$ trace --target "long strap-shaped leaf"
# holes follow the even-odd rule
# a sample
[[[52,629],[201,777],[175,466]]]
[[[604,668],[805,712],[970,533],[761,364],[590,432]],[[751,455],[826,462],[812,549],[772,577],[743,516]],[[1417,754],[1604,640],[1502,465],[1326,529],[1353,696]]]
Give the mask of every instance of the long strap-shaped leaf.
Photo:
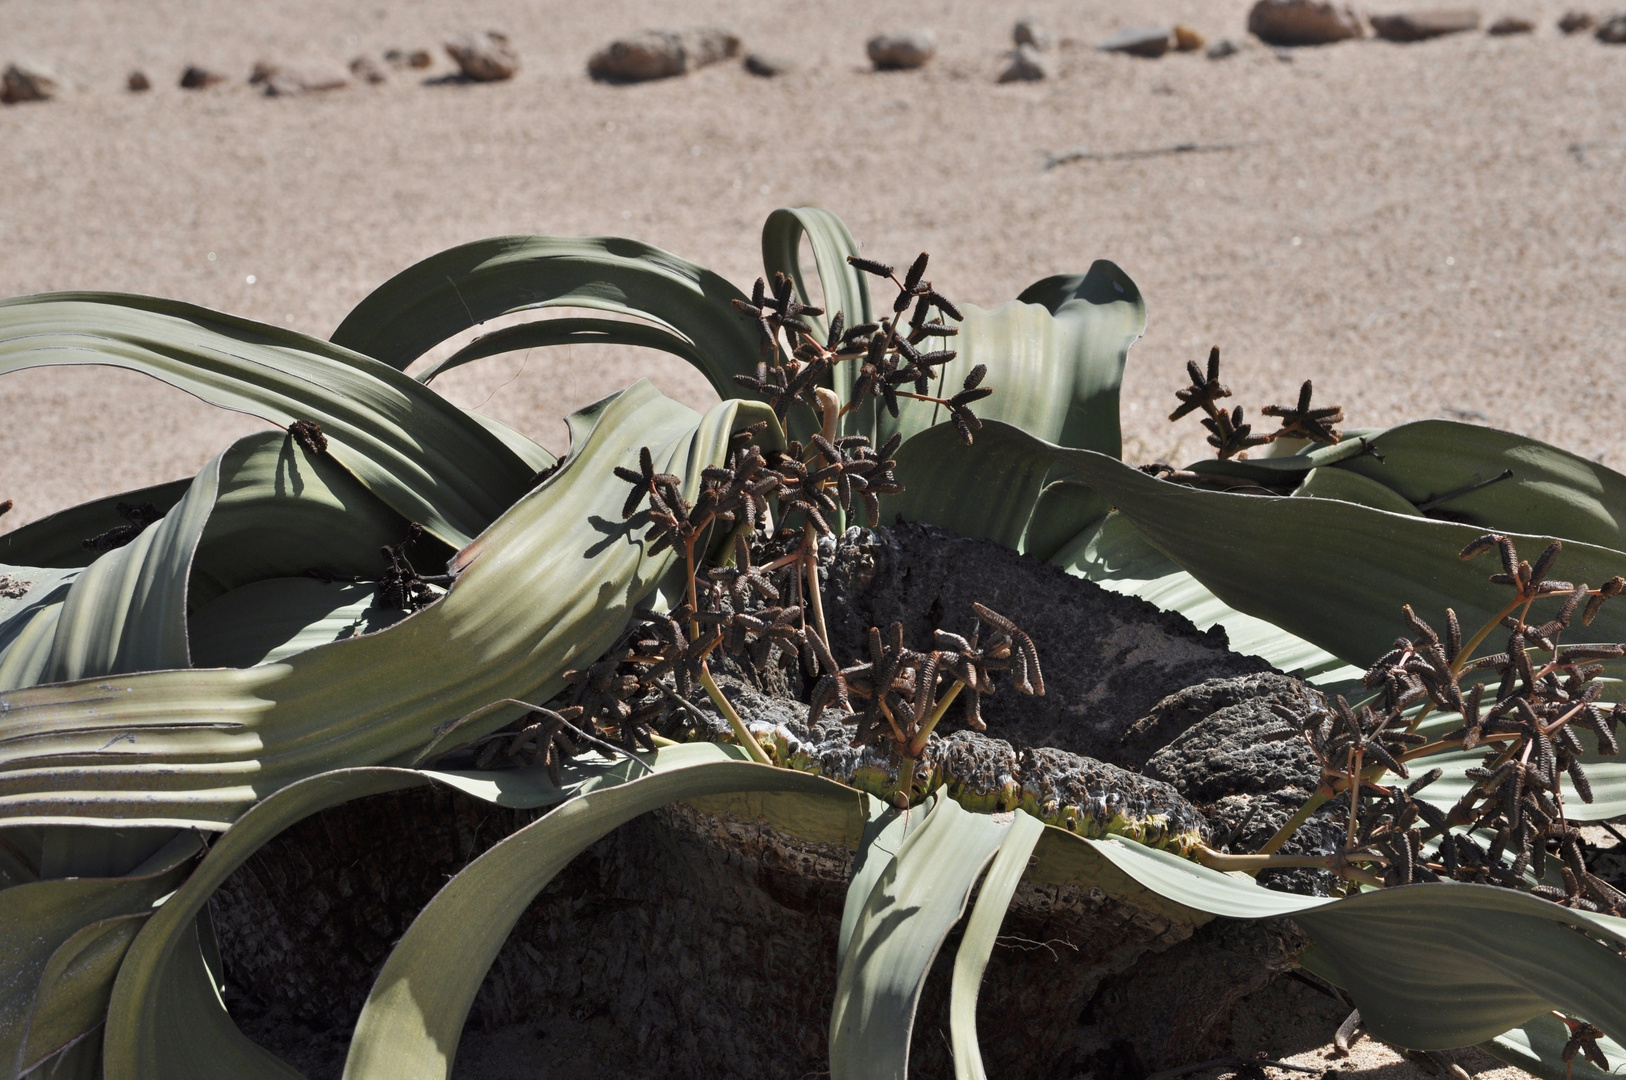
[[[764,408],[737,401],[720,404],[702,418],[641,382],[602,408],[587,444],[557,475],[525,498],[459,555],[460,578],[441,601],[384,631],[314,649],[278,663],[252,669],[148,673],[0,694],[0,820],[45,824],[110,820],[220,828],[257,800],[289,782],[336,767],[410,761],[454,721],[501,699],[542,700],[556,691],[563,671],[603,652],[661,580],[674,555],[645,556],[642,520],[620,520],[626,486],[612,477],[615,466],[637,467],[639,446],[653,447],[656,469],[683,475],[692,499],[703,468],[724,460],[732,430],[765,414]],[[462,733],[471,738],[507,723],[520,710],[496,710]]]
[[[720,276],[652,246],[628,239],[510,236],[473,242],[436,254],[393,277],[358,304],[334,332],[332,341],[402,370],[434,346],[464,330],[498,316],[525,309],[560,306],[597,309],[645,319],[686,339],[693,347],[692,357],[722,398],[740,394],[731,377],[752,372],[760,350],[756,328],[731,305],[744,294]]]
[[[422,911],[385,962],[359,1019],[344,1076],[349,1080],[426,1080],[450,1077],[463,1022],[490,965],[513,926],[537,893],[581,851],[622,823],[673,800],[745,790],[800,792],[815,799],[857,800],[857,793],[811,775],[720,758],[725,752],[714,746],[679,747],[693,754],[673,755],[669,771],[658,763],[656,773],[616,786],[590,791],[498,843],[454,878]]]
[[[1012,818],[973,814],[939,794],[925,821],[905,839],[897,854],[868,894],[841,961],[831,1019],[829,1046],[832,1080],[905,1080],[909,1051],[915,1014],[925,977],[945,937],[964,911],[972,887],[1009,831]]]
[[[1542,532],[1611,548],[1626,549],[1626,476],[1598,463],[1532,438],[1488,427],[1445,420],[1425,420],[1390,428],[1377,437],[1382,456],[1356,455],[1337,463],[1336,470],[1353,473],[1384,485],[1414,505],[1444,499],[1437,505],[1458,520],[1507,531]]]
[[[1161,551],[1151,546],[1121,514],[1105,516],[1111,504],[1092,488],[1071,479],[1043,485],[1056,466],[1058,449],[1004,423],[989,423],[968,448],[951,425],[938,425],[911,438],[898,453],[898,475],[907,490],[883,500],[882,518],[929,522],[961,535],[985,538],[1051,561],[1106,588],[1136,596],[1190,618],[1200,631],[1222,624],[1234,652],[1260,656],[1282,670],[1301,674],[1322,684],[1342,684],[1363,674],[1323,649],[1264,620],[1229,607]]]
[[[806,303],[814,301],[801,266],[800,243],[805,234],[812,249],[825,312],[823,316],[805,318],[822,337],[837,311],[842,312],[848,327],[870,322],[873,316],[869,288],[864,274],[848,263],[848,257],[860,254],[859,246],[840,217],[828,210],[810,207],[775,209],[763,226],[761,244],[766,277],[771,281],[780,272],[791,278],[798,296]]]
[[[86,566],[96,558],[96,553],[83,542],[129,522],[116,511],[119,503],[137,506],[149,504],[160,514],[167,513],[189,489],[192,482],[190,477],[120,493],[73,506],[23,525],[0,537],[0,562],[26,566],[64,568]]]
[[[43,608],[62,601],[72,583],[80,573],[80,568],[54,568],[39,566],[17,566],[0,563],[0,575],[10,577],[13,583],[21,583],[25,590],[20,595],[0,598],[0,667],[4,666],[6,653],[32,620]]]
[[[144,911],[107,918],[84,926],[55,951],[43,970],[25,1024],[26,1042],[19,1050],[14,1073],[0,1073],[8,1078],[25,1074],[104,1024],[111,989],[124,956],[149,915]],[[59,1076],[54,1069],[43,1075]]]
[[[200,539],[189,583],[187,606],[192,611],[227,592],[253,582],[314,571],[331,576],[376,579],[384,566],[380,546],[401,543],[410,523],[383,502],[329,455],[312,456],[286,432],[263,432],[239,440],[221,459],[219,492]],[[439,568],[455,552],[432,542],[418,545],[413,552],[421,566]]]
[[[1567,909],[1522,892],[1485,885],[1446,883],[1389,888],[1335,900],[1275,892],[1127,840],[1085,842],[1147,887],[1190,908],[1230,917],[1266,918],[1290,915],[1314,938],[1315,948],[1305,961],[1349,990],[1374,1035],[1416,1049],[1446,1049],[1483,1042],[1551,1008],[1589,1020],[1619,1042],[1626,1033],[1626,963],[1619,951],[1626,943],[1626,919]]]
[[[119,878],[79,878],[39,881],[0,890],[0,1077],[10,1078],[19,1064],[30,1028],[28,1019],[42,977],[53,955],[85,927],[106,919],[150,913],[153,904],[185,881],[191,861],[203,847],[196,833],[183,832],[142,865]]]
[[[1106,455],[1044,444],[1026,433],[1006,430],[1002,437],[1049,454],[1055,464],[1096,489],[1152,543],[1233,608],[1265,619],[1352,662],[1365,663],[1384,652],[1406,628],[1400,608],[1409,602],[1423,617],[1442,620],[1445,607],[1452,606],[1465,626],[1477,626],[1501,609],[1510,594],[1487,579],[1495,568],[1490,561],[1463,562],[1457,553],[1484,531],[1473,527],[1391,513],[1336,500],[1261,497],[1198,489],[1159,480]],[[1572,580],[1600,583],[1626,571],[1626,552],[1568,541],[1556,570]],[[1592,625],[1570,629],[1566,642],[1626,640],[1626,609],[1605,606]],[[1511,533],[1520,547],[1538,553],[1550,537]]]
[[[562,317],[507,327],[479,337],[459,351],[421,372],[417,378],[426,384],[445,372],[477,360],[510,352],[563,345],[590,344],[628,345],[659,350],[678,356],[703,369],[706,363],[691,341],[660,327],[646,323],[600,319]]]
[[[1016,810],[1014,821],[985,877],[955,959],[951,986],[950,1037],[957,1080],[985,1080],[985,1074],[976,1029],[976,1005],[981,981],[1006,912],[1045,827],[1042,822],[1021,810]]]
[[[868,815],[855,856],[844,904],[842,922],[838,934],[837,970],[845,963],[851,941],[872,891],[895,859],[905,839],[925,821],[929,809],[925,807],[896,808],[876,798],[868,801]]]
[[[299,419],[321,423],[332,454],[386,503],[456,548],[482,530],[528,488],[534,472],[475,420],[416,381],[365,356],[298,334],[177,302],[118,294],[62,293],[0,301],[0,373],[55,364],[102,364],[127,368],[157,377],[216,405],[256,415],[283,427]]]
[[[101,556],[80,574],[67,591],[42,682],[65,682],[104,675],[188,667],[187,588],[193,557],[218,496],[222,454],[203,468],[186,494],[166,516],[130,542]]]

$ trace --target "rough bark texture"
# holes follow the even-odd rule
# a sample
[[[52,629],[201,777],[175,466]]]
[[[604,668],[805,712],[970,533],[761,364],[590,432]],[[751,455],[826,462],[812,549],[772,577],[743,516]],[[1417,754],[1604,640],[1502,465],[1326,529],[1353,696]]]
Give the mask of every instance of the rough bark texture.
[[[1223,629],[1198,632],[1187,619],[1135,598],[1112,593],[1050,565],[985,540],[966,539],[928,525],[906,524],[874,531],[849,530],[829,571],[826,607],[833,651],[839,661],[867,654],[867,628],[902,622],[906,641],[929,648],[934,627],[969,636],[977,620],[971,604],[980,602],[1017,623],[1039,646],[1046,688],[1044,697],[1019,696],[1006,684],[982,703],[989,732],[1019,747],[1054,747],[1121,764],[1120,744],[1128,728],[1166,697],[1203,680],[1269,671],[1264,660],[1230,653]],[[961,710],[951,707],[941,731],[956,730]]]
[[[838,933],[852,853],[792,839],[757,823],[722,820],[677,805],[630,823],[587,850],[545,889],[522,917],[480,990],[465,1031],[456,1075],[471,1077],[801,1077],[824,1072]],[[1035,700],[1004,691],[984,704],[991,732],[1031,749],[1048,746],[1145,769],[1206,814],[1211,832],[1254,835],[1315,783],[1315,767],[1289,744],[1259,744],[1250,735],[1271,716],[1267,701],[1303,699],[1304,687],[1226,651],[1224,637],[988,544],[907,525],[845,542],[830,570],[827,609],[838,650],[873,622],[903,621],[910,637],[929,639],[932,624],[968,633],[974,598],[1013,618],[1041,644],[1049,695]],[[1132,1078],[1229,1050],[1252,1050],[1281,1004],[1280,974],[1304,942],[1290,923],[1187,923],[1086,888],[1022,885],[1012,906],[978,998],[982,1050],[991,1076]],[[339,806],[298,824],[265,847],[221,888],[212,906],[226,968],[229,1004],[248,1034],[315,1078],[339,1076],[349,1033],[380,963],[422,905],[472,857],[535,817],[439,789],[414,789]],[[923,1077],[953,1075],[947,1040],[948,976],[958,939],[950,937],[927,983],[915,1029],[911,1073]],[[737,701],[782,721],[795,719],[799,704],[736,686]],[[1300,983],[1295,1010],[1326,1009]],[[1247,1003],[1266,992],[1276,995],[1264,1014]]]

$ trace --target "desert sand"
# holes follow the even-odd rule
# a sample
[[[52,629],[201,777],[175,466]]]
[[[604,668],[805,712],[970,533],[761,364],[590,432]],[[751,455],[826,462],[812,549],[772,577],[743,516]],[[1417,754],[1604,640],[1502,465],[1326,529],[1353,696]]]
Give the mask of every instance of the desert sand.
[[[1132,351],[1124,386],[1126,458],[1190,460],[1203,452],[1196,422],[1165,423],[1186,363],[1219,344],[1236,400],[1252,407],[1291,397],[1305,377],[1362,428],[1436,415],[1479,421],[1551,441],[1616,468],[1626,468],[1621,323],[1626,245],[1626,49],[1558,33],[1556,0],[1485,0],[1483,18],[1523,14],[1539,24],[1533,36],[1466,34],[1408,46],[1370,40],[1280,53],[1245,38],[1246,0],[994,4],[631,0],[321,3],[311,0],[0,0],[0,59],[39,58],[74,84],[58,101],[0,108],[0,296],[62,290],[122,290],[174,297],[325,337],[369,290],[411,263],[459,242],[505,233],[621,234],[663,246],[747,286],[760,270],[758,229],[773,207],[815,203],[839,211],[872,257],[902,261],[929,249],[934,281],[950,298],[991,306],[1038,278],[1114,259],[1148,297],[1149,330]],[[0,379],[0,497],[17,501],[8,528],[88,498],[187,475],[259,420],[217,411],[147,378],[107,368],[28,371]],[[563,414],[643,376],[696,407],[712,398],[703,379],[669,356],[581,349],[494,358],[436,382],[446,394],[564,449]],[[770,81],[723,63],[683,78],[632,86],[596,85],[583,72],[588,55],[618,33],[706,22],[732,28],[746,46],[791,58],[797,70]],[[329,63],[419,47],[435,51],[434,67],[319,95],[267,100],[244,81],[256,59]],[[1121,26],[1175,21],[1245,44],[1226,60],[1191,53],[1144,61],[1091,47]],[[506,84],[446,85],[445,36],[490,27],[508,33],[525,66]],[[1014,17],[1030,13],[1060,39],[1046,82],[995,85]],[[940,53],[924,72],[873,74],[862,49],[870,33],[917,26],[936,30]],[[1109,154],[1188,143],[1225,147],[1209,152],[1046,165],[1047,156],[1074,148]],[[179,90],[179,71],[195,62],[230,76],[213,90]],[[136,67],[154,81],[144,95],[124,89]]]
[[[1618,468],[1626,465],[1619,323],[1623,290],[1626,49],[1557,33],[1555,0],[1490,0],[1482,15],[1526,14],[1539,24],[1533,36],[1466,34],[1408,46],[1372,40],[1278,54],[1257,44],[1224,61],[1187,53],[1147,61],[1091,48],[1121,25],[1184,20],[1210,36],[1245,40],[1246,0],[999,4],[924,0],[906,7],[817,0],[790,9],[762,2],[408,3],[0,1],[0,53],[53,63],[78,87],[58,101],[0,108],[0,296],[77,288],[167,295],[325,337],[369,290],[412,262],[460,242],[500,233],[621,234],[658,244],[747,285],[760,270],[759,225],[778,205],[817,204],[839,211],[872,256],[894,260],[931,250],[933,277],[949,297],[987,306],[1013,297],[1032,280],[1108,257],[1127,269],[1148,296],[1149,330],[1131,354],[1123,402],[1129,459],[1183,461],[1205,452],[1196,421],[1164,422],[1185,364],[1218,343],[1236,400],[1254,407],[1291,396],[1306,377],[1358,427],[1432,416],[1467,418],[1544,438]],[[86,498],[185,475],[258,421],[220,412],[136,374],[85,368],[13,374],[0,381],[0,497],[17,500],[8,528]],[[562,415],[643,375],[696,406],[712,396],[704,381],[674,358],[577,350],[493,358],[436,385],[562,449]],[[772,81],[723,63],[687,77],[633,86],[596,85],[583,72],[589,53],[619,33],[711,21],[800,67]],[[393,47],[433,49],[434,68],[319,96],[266,99],[245,83],[254,60],[344,62]],[[453,70],[438,44],[448,34],[489,28],[508,32],[525,66],[508,84],[425,85]],[[995,85],[1014,16],[1029,12],[1059,37],[1055,78],[1036,84]],[[871,32],[918,25],[938,32],[938,59],[921,73],[872,74],[862,50]],[[1044,166],[1047,155],[1079,147],[1110,153],[1183,144],[1234,144],[1234,150]],[[231,76],[207,92],[177,89],[180,69],[196,62]],[[134,67],[154,80],[146,95],[123,89]]]

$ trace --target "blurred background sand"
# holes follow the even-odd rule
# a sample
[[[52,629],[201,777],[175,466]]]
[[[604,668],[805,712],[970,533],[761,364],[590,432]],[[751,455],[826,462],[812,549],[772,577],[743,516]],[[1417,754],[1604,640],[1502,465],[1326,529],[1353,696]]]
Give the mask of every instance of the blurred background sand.
[[[1525,14],[1540,25],[1528,38],[1466,34],[1407,47],[1370,40],[1280,55],[1255,43],[1225,61],[1189,54],[1144,61],[1091,48],[1120,26],[1182,20],[1209,36],[1243,39],[1247,0],[993,4],[930,0],[904,5],[812,0],[792,6],[763,0],[327,3],[310,0],[0,0],[0,59],[43,59],[76,85],[60,101],[0,108],[0,296],[69,289],[121,290],[170,296],[325,337],[369,290],[412,262],[467,240],[503,233],[622,234],[654,242],[747,286],[759,270],[758,229],[773,207],[814,203],[839,211],[873,257],[902,261],[927,248],[938,287],[953,299],[991,306],[1038,278],[1111,258],[1133,275],[1148,299],[1148,334],[1132,351],[1124,388],[1126,458],[1141,461],[1199,456],[1201,429],[1164,422],[1185,363],[1220,344],[1236,399],[1253,407],[1291,396],[1306,377],[1358,427],[1440,415],[1504,426],[1626,468],[1622,378],[1626,51],[1555,31],[1561,2],[1490,0],[1482,15]],[[0,496],[17,500],[10,527],[91,497],[189,474],[258,420],[215,410],[147,378],[105,368],[14,373],[0,380]],[[562,415],[642,376],[697,407],[712,397],[701,376],[662,354],[581,348],[491,359],[436,382],[443,391],[563,450]],[[797,68],[770,81],[723,63],[684,78],[615,88],[585,78],[587,55],[617,34],[713,21]],[[244,83],[255,60],[344,62],[391,48],[434,50],[434,67],[318,96],[268,100]],[[432,85],[452,70],[438,44],[450,34],[490,28],[508,33],[525,66],[508,84]],[[995,85],[1016,16],[1033,15],[1061,40],[1045,83]],[[934,28],[939,57],[921,73],[870,73],[862,45],[877,30]],[[1106,154],[1183,144],[1234,144],[1229,151],[1045,166],[1047,155],[1079,147]],[[1398,1080],[1414,1069],[1368,1041],[1353,1061],[1301,1060]],[[229,84],[196,93],[176,88],[180,69],[194,62],[230,75]],[[135,67],[154,80],[146,95],[123,89]]]
[[[0,108],[0,296],[65,289],[114,289],[166,295],[325,336],[370,289],[411,263],[453,244],[500,233],[624,234],[655,243],[748,285],[759,270],[759,225],[780,204],[835,208],[874,257],[903,260],[927,248],[938,287],[958,301],[997,304],[1040,277],[1111,258],[1133,275],[1148,299],[1149,325],[1125,376],[1126,457],[1139,461],[1199,456],[1201,429],[1163,422],[1186,363],[1220,344],[1236,399],[1253,407],[1290,396],[1307,376],[1360,427],[1442,414],[1512,428],[1623,468],[1621,341],[1626,50],[1554,30],[1562,3],[1491,0],[1484,18],[1515,12],[1538,20],[1534,36],[1495,39],[1479,32],[1408,46],[1368,40],[1279,56],[1258,44],[1219,62],[1191,53],[1144,61],[1091,48],[1120,25],[1184,20],[1213,38],[1244,38],[1246,0],[996,4],[925,0],[912,4],[601,0],[589,7],[553,2],[272,3],[217,0],[0,0],[0,51],[53,63],[79,87],[60,101]],[[0,496],[17,500],[8,527],[96,495],[186,475],[257,421],[213,410],[140,375],[94,368],[15,373],[0,381]],[[671,357],[579,349],[495,358],[436,383],[463,405],[477,406],[561,449],[563,414],[642,375],[696,406],[711,398],[704,380]],[[587,55],[618,33],[716,21],[756,48],[793,58],[800,70],[770,81],[723,63],[679,79],[617,88],[586,79]],[[344,62],[393,47],[434,49],[434,68],[319,96],[265,99],[244,83],[254,60]],[[437,43],[457,31],[503,29],[525,64],[511,83],[427,86],[452,69]],[[1061,39],[1055,77],[1039,84],[995,85],[1014,17],[1030,13]],[[921,73],[870,73],[862,47],[871,32],[916,25],[938,32],[938,59]],[[1187,143],[1239,143],[1233,151],[1045,166],[1046,155],[1079,146],[1106,153]],[[199,93],[175,87],[189,62],[229,74],[229,84]],[[139,66],[155,83],[143,96],[124,90],[126,73]]]

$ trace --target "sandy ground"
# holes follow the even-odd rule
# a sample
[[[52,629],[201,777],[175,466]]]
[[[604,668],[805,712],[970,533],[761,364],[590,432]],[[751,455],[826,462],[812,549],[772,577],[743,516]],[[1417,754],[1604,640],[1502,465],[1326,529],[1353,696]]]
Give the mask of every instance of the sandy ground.
[[[1247,0],[1144,0],[1138,4],[921,0],[906,6],[839,0],[652,0],[321,3],[316,0],[0,0],[0,59],[34,57],[59,67],[77,86],[58,102],[0,108],[0,296],[67,289],[111,289],[168,295],[323,336],[373,287],[412,262],[467,239],[503,233],[626,234],[664,246],[747,285],[759,270],[758,228],[774,206],[817,203],[840,211],[872,256],[903,260],[928,248],[937,285],[952,298],[992,305],[1048,273],[1083,270],[1098,256],[1119,261],[1149,297],[1149,333],[1132,352],[1123,405],[1131,460],[1196,457],[1201,431],[1163,422],[1186,362],[1221,344],[1237,400],[1255,406],[1288,396],[1308,376],[1361,427],[1438,414],[1509,427],[1624,468],[1622,359],[1626,51],[1553,29],[1566,0],[1487,0],[1483,15],[1528,14],[1542,27],[1531,37],[1460,36],[1407,47],[1372,41],[1279,54],[1256,44],[1222,62],[1187,54],[1147,62],[1089,48],[1120,26],[1181,19],[1213,37],[1242,37]],[[219,412],[138,375],[87,368],[13,374],[0,381],[0,497],[17,500],[11,527],[89,497],[186,475],[259,421]],[[438,383],[460,403],[487,411],[562,449],[561,415],[642,375],[697,406],[711,396],[702,378],[666,356],[579,350],[497,358]],[[317,97],[265,100],[242,81],[256,59],[336,63],[490,27],[509,33],[525,65],[506,85],[430,85],[449,64]],[[798,71],[770,82],[722,64],[686,78],[630,87],[595,85],[583,75],[586,56],[619,32],[706,21],[731,27],[752,47],[794,58]],[[1032,13],[1058,36],[1057,77],[1036,85],[994,85],[1014,15]],[[862,56],[869,33],[914,25],[937,30],[940,57],[924,73],[872,74]],[[1044,166],[1047,154],[1078,147],[1111,153],[1191,143],[1234,145],[1220,152]],[[229,85],[197,93],[175,88],[188,62],[230,74]],[[124,91],[126,73],[139,66],[156,85],[144,96]],[[1410,1066],[1367,1062],[1387,1080]]]
[[[936,282],[954,299],[996,304],[1039,277],[1110,257],[1126,268],[1149,297],[1149,332],[1132,353],[1123,403],[1131,459],[1196,457],[1201,429],[1164,423],[1185,362],[1219,343],[1237,400],[1256,406],[1290,395],[1307,376],[1359,426],[1446,414],[1509,427],[1626,467],[1618,373],[1626,229],[1621,182],[1626,50],[1557,33],[1555,0],[1489,0],[1485,18],[1520,11],[1542,25],[1533,37],[1463,36],[1410,46],[1368,41],[1278,56],[1258,46],[1223,62],[1185,54],[1150,62],[1089,48],[1120,25],[1181,18],[1213,36],[1243,36],[1246,0],[1151,0],[1131,6],[1039,0],[1022,5],[1062,39],[1058,77],[1039,85],[994,85],[1015,9],[992,3],[922,0],[905,8],[834,0],[801,3],[603,0],[586,9],[555,2],[355,4],[208,0],[0,0],[0,53],[53,62],[81,86],[64,101],[0,108],[0,296],[61,289],[123,289],[177,297],[325,336],[369,289],[419,258],[474,237],[517,232],[636,235],[747,283],[758,271],[759,224],[776,205],[811,203],[838,209],[872,255],[897,260],[929,248]],[[89,497],[188,474],[255,421],[216,412],[139,376],[89,369],[13,374],[0,382],[0,495],[18,501],[8,527]],[[702,405],[710,390],[677,360],[578,351],[497,358],[444,382],[446,392],[561,446],[560,415],[646,373],[670,393]],[[526,65],[507,85],[423,85],[449,65],[319,97],[264,100],[242,82],[255,59],[344,61],[488,26],[509,32]],[[585,57],[619,32],[700,21],[729,25],[752,47],[794,57],[801,71],[771,82],[722,64],[687,78],[630,87],[595,85],[583,75]],[[915,24],[938,31],[939,60],[923,73],[866,72],[862,44],[871,31]],[[1187,143],[1239,143],[1233,151],[1042,167],[1047,154],[1079,146],[1111,152]],[[187,62],[220,69],[233,83],[202,93],[175,88]],[[122,89],[136,66],[156,83],[145,96]]]

